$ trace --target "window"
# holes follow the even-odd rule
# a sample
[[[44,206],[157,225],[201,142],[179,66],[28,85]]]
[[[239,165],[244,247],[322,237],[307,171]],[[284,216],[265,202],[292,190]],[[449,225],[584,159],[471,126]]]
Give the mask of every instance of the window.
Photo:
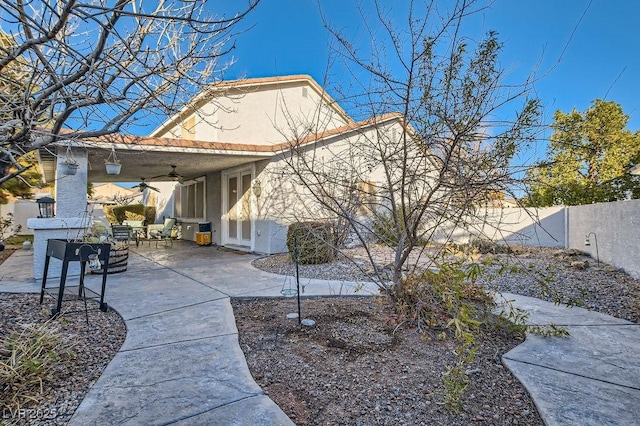
[[[205,183],[204,178],[200,178],[193,182],[177,186],[175,192],[175,196],[174,213],[176,217],[187,219],[205,219]]]

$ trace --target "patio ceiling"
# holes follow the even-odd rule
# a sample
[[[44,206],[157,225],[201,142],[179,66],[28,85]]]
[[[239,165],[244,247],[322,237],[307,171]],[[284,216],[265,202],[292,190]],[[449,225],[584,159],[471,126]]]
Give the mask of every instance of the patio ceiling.
[[[181,140],[157,139],[148,139],[138,143],[110,143],[94,142],[81,145],[88,153],[88,182],[137,182],[144,178],[148,182],[172,181],[166,175],[173,170],[170,166],[176,166],[176,172],[186,179],[194,179],[213,172],[246,164],[259,160],[270,158],[274,153],[267,147],[256,147],[252,145],[229,144],[229,145],[199,143]],[[54,181],[56,158],[47,150],[40,150],[40,160],[47,182]],[[122,165],[120,175],[107,175],[104,164],[113,148],[115,147],[117,158]]]
[[[224,154],[186,153],[172,152],[118,151],[117,155],[122,167],[119,175],[107,175],[105,169],[104,162],[110,151],[100,150],[89,150],[89,167],[88,178],[89,182],[130,182],[139,181],[144,177],[148,182],[157,181],[170,181],[170,177],[156,177],[167,174],[172,170],[171,165],[176,166],[176,172],[188,179],[195,178],[217,171],[249,163],[264,158],[270,158],[266,156],[248,156]]]

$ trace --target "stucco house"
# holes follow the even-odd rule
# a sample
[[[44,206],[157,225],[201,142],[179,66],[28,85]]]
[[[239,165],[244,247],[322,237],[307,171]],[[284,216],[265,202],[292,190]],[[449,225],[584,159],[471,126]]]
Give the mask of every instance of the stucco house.
[[[246,79],[220,83],[196,97],[180,111],[146,136],[113,135],[89,141],[67,141],[57,144],[55,153],[49,148],[40,151],[40,161],[46,180],[56,180],[56,219],[30,219],[30,228],[35,230],[34,255],[35,271],[43,261],[47,238],[77,238],[87,226],[86,190],[87,182],[139,182],[145,180],[161,191],[143,190],[143,202],[156,205],[158,222],[164,217],[177,217],[183,239],[195,240],[199,222],[212,222],[212,243],[238,249],[268,254],[286,251],[286,232],[289,224],[298,220],[317,219],[324,215],[305,192],[285,171],[294,151],[312,153],[320,168],[331,164],[333,159],[350,155],[350,149],[362,141],[396,137],[402,132],[404,120],[400,114],[389,114],[356,123],[309,75],[294,75],[281,77]],[[370,164],[357,179],[374,195],[383,173]],[[76,174],[63,176],[61,162],[70,152],[80,164]],[[119,175],[106,175],[104,164],[114,150],[122,166]]]
[[[93,193],[89,200],[95,203],[110,204],[115,204],[118,202],[124,202],[132,204],[141,202],[143,197],[140,192],[129,188],[125,188],[114,184],[110,182],[106,183],[96,184],[93,187]]]
[[[211,221],[213,230],[212,240],[216,244],[268,254],[286,251],[286,229],[291,221],[317,218],[318,212],[309,207],[312,203],[285,173],[287,167],[285,159],[294,144],[298,148],[320,151],[327,147],[325,161],[330,161],[330,156],[340,155],[363,138],[371,138],[383,129],[401,126],[402,116],[395,114],[356,122],[308,75],[251,79],[227,82],[214,88],[214,92],[198,96],[179,114],[169,119],[145,138],[138,141],[141,146],[150,146],[157,142],[184,150],[212,149],[218,152],[216,156],[203,155],[193,163],[174,168],[188,179],[176,185],[169,196],[161,194],[155,198],[163,204],[157,207],[160,216],[175,216],[180,223],[182,238],[194,240],[199,221]],[[375,170],[364,181],[375,182]]]

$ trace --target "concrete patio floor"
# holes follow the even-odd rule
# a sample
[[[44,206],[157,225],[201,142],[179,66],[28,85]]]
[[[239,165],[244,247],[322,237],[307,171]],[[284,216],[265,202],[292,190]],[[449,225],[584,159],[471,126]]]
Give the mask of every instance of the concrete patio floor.
[[[179,241],[168,247],[142,246],[131,250],[128,272],[109,275],[105,301],[123,317],[128,328],[125,343],[84,399],[71,420],[71,425],[114,424],[189,424],[288,425],[293,423],[260,389],[251,376],[238,343],[237,330],[230,302],[231,297],[279,297],[284,277],[257,270],[249,263],[258,256]],[[516,295],[505,296],[530,313],[529,321],[536,324],[553,323],[566,326],[572,335],[568,338],[544,338],[528,335],[526,342],[504,355],[503,361],[527,388],[547,425],[640,425],[640,327],[636,324],[578,308],[570,308]],[[33,279],[32,252],[18,251],[0,266],[0,292],[39,292],[40,284]],[[303,280],[306,295],[349,295],[360,289],[359,295],[377,293],[374,285],[339,281]],[[86,286],[97,291],[100,284],[100,276],[87,276]]]

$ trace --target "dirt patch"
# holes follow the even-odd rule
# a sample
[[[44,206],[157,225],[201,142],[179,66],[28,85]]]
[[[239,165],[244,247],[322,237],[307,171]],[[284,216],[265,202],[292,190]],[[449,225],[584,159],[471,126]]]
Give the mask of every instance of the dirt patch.
[[[462,412],[450,412],[443,403],[445,394],[443,375],[456,362],[455,343],[451,336],[443,340],[438,339],[435,332],[420,333],[414,329],[392,329],[386,326],[391,310],[385,298],[316,298],[303,300],[303,317],[317,321],[313,327],[299,326],[297,319],[287,319],[285,314],[297,311],[295,299],[267,300],[234,300],[233,305],[240,336],[240,343],[252,374],[258,383],[297,425],[339,424],[362,425],[438,424],[454,425],[483,424],[543,425],[542,421],[526,391],[502,364],[500,356],[521,342],[521,338],[513,335],[501,321],[484,328],[479,337],[480,349],[473,364],[466,367],[472,381],[462,401]]]

